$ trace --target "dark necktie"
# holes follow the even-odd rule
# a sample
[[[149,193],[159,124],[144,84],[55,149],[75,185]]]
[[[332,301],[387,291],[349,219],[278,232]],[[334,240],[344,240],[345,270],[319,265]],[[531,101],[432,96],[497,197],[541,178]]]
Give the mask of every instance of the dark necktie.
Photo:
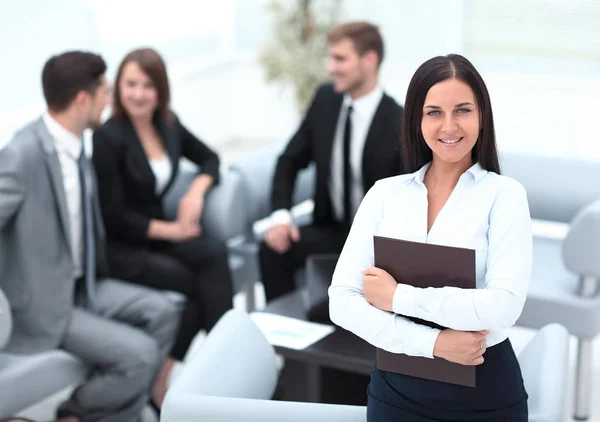
[[[344,129],[343,146],[343,188],[344,222],[350,225],[352,217],[351,201],[352,181],[352,171],[350,159],[351,155],[351,130],[352,132],[351,116],[353,109],[351,104],[348,108]]]
[[[94,231],[93,206],[93,200],[92,196],[93,192],[92,176],[90,163],[83,151],[78,161],[81,188],[84,240],[84,272],[85,288],[88,301],[93,303],[95,296],[95,287],[96,257]]]

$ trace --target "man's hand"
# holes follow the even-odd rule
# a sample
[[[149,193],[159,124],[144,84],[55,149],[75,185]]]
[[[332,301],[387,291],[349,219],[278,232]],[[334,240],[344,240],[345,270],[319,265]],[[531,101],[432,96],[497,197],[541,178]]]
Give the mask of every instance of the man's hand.
[[[204,199],[203,195],[192,192],[187,194],[179,201],[177,221],[183,224],[193,225],[198,225],[203,211]]]
[[[286,224],[279,224],[268,230],[264,238],[267,245],[273,250],[281,254],[285,253],[291,248],[292,242],[297,243],[300,239],[300,233],[298,227]]]
[[[382,310],[391,312],[393,309],[393,298],[397,287],[397,283],[391,275],[384,270],[373,266],[366,268],[362,273],[364,275],[363,282],[363,289],[362,289],[367,301],[372,305]]]
[[[471,332],[459,331],[449,329],[445,329],[439,334],[434,347],[434,356],[443,358],[451,362],[469,366],[478,365],[482,364],[484,361],[483,355],[486,350],[486,337],[491,331],[487,330]]]

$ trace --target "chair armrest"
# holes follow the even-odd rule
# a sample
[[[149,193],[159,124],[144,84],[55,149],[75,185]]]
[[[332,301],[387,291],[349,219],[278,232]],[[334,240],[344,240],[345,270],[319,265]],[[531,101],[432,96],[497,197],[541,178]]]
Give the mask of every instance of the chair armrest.
[[[243,187],[242,179],[239,174],[231,171],[222,172],[220,183],[208,192],[205,202],[205,207],[202,218],[203,228],[213,237],[224,242],[234,237],[244,233],[248,223],[248,216],[246,211],[247,195]]]
[[[202,396],[241,397],[260,399],[271,398],[277,384],[277,371],[275,353],[273,348],[246,312],[231,310],[223,315],[208,334],[201,349],[187,361],[181,373],[177,375],[168,391],[163,409],[172,408],[174,400],[181,395],[192,395],[198,399]]]
[[[597,200],[582,209],[575,217],[571,223],[570,229],[563,243],[563,257],[566,267],[573,272],[582,276],[591,276],[597,279],[600,279],[600,244],[600,200]]]
[[[180,200],[186,193],[198,172],[198,167],[190,163],[180,159],[179,171],[175,179],[167,191],[165,192],[162,203],[163,207],[163,211],[166,219],[172,221],[177,218],[178,206]]]
[[[244,232],[248,223],[246,208],[247,197],[239,174],[229,171],[222,171],[220,183],[207,193],[201,220],[203,230],[212,237],[223,242]],[[163,208],[167,219],[172,220],[176,219],[179,201],[186,192],[198,173],[193,167],[182,167],[175,181],[163,199]]]
[[[529,422],[561,422],[565,420],[566,412],[566,405],[565,401],[568,389],[569,345],[569,335],[566,329],[558,324],[549,324],[542,328],[523,350],[518,357],[529,398],[528,402],[529,412]]]
[[[339,254],[314,254],[308,256],[306,262],[305,287],[303,297],[304,305],[310,320],[331,324],[328,307],[329,303],[328,290],[331,284],[332,278],[337,262],[339,258]]]
[[[12,316],[9,302],[1,288],[0,289],[0,350],[4,348],[8,342],[10,338],[12,330]]]
[[[201,421],[224,422],[279,422],[283,421],[290,422],[328,422],[333,421],[356,422],[366,422],[366,407],[356,406],[310,403],[233,398],[213,397],[201,397],[189,394],[182,394],[172,398],[169,406],[163,408],[161,415],[161,422],[192,422]]]
[[[235,253],[245,258],[257,259],[259,251],[259,244],[252,238],[242,235],[234,237],[228,240],[227,245],[230,253]]]

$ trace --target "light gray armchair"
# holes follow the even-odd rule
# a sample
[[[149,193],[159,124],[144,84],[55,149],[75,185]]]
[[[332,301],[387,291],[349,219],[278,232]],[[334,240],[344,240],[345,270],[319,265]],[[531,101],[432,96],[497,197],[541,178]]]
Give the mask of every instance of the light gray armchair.
[[[8,301],[2,290],[0,288],[0,350],[2,350],[7,344],[11,334],[12,328],[12,315]]]
[[[592,364],[592,342],[600,333],[600,290],[597,285],[600,278],[600,181],[600,163],[586,160],[510,153],[504,153],[501,157],[501,167],[505,175],[515,178],[526,187],[532,218],[571,224],[565,240],[534,237],[532,276],[524,310],[516,324],[534,328],[539,328],[550,323],[557,322],[578,338],[578,349],[575,394],[575,419],[584,420],[590,417]]]
[[[270,401],[277,382],[277,376],[274,350],[247,314],[236,311],[229,311],[210,332],[202,349],[188,362],[169,390],[163,406],[161,422],[189,422],[193,421],[234,422],[241,420],[248,422],[278,422],[283,420],[293,422],[366,421],[366,411],[365,407],[326,404]],[[568,332],[557,323],[543,328],[518,356],[529,397],[530,422],[563,422],[565,418],[565,394],[568,375]]]
[[[220,183],[208,192],[205,202],[205,207],[201,219],[202,229],[210,236],[228,245],[229,257],[229,266],[232,274],[234,294],[245,290],[247,294],[253,295],[253,285],[246,281],[245,270],[247,266],[247,258],[231,247],[247,227],[247,195],[240,175],[230,171],[222,171]],[[183,162],[177,177],[163,199],[163,206],[167,219],[172,220],[176,219],[179,200],[184,195],[197,174],[197,167],[187,162]]]
[[[268,217],[271,212],[271,200],[272,182],[277,160],[287,143],[274,143],[244,155],[233,161],[230,165],[230,171],[239,175],[242,180],[247,201],[246,206],[247,219],[241,236],[236,239],[236,243],[232,246],[232,250],[237,254],[244,257],[244,267],[242,277],[247,281],[243,283],[253,283],[261,279],[258,258],[259,245],[263,234],[254,230],[255,223]],[[296,184],[291,205],[295,206],[313,198],[315,170],[313,165],[300,171]],[[311,223],[312,213],[293,212],[295,224],[302,226]],[[254,296],[248,296],[248,310],[254,310]]]
[[[12,324],[10,306],[0,288],[0,309],[4,310],[0,318],[0,419],[6,418],[54,393],[83,380],[87,373],[88,369],[82,362],[65,352],[56,350],[30,355],[15,355],[2,352],[2,348],[10,337]]]
[[[275,401],[269,401],[275,390],[278,377],[274,350],[247,314],[232,310],[225,314],[208,335],[203,346],[186,365],[170,387],[162,407],[161,422],[190,422],[195,421],[230,422],[242,420],[246,422],[293,422],[366,421],[366,411],[363,407]]]

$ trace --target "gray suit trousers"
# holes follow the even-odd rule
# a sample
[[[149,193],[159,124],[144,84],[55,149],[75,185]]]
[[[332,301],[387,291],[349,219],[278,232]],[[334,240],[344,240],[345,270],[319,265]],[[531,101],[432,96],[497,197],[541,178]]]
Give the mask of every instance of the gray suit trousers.
[[[77,409],[81,422],[115,422],[138,421],[142,410],[148,400],[150,390],[160,368],[172,345],[179,321],[179,313],[174,304],[158,291],[115,280],[104,280],[97,283],[95,302],[88,306],[75,306],[61,347],[89,364],[91,371],[87,381],[75,389],[71,397],[64,405],[67,409]]]

